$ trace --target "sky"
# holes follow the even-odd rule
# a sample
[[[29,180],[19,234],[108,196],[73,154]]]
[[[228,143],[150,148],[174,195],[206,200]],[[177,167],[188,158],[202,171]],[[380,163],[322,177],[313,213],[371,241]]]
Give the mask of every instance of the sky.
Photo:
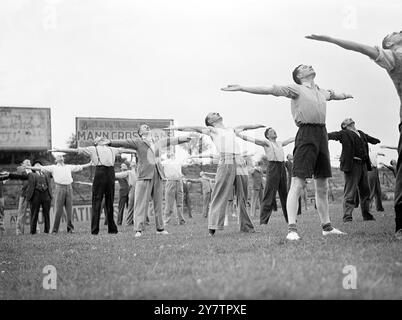
[[[290,99],[221,91],[227,84],[266,85],[292,83],[291,71],[301,63],[313,65],[317,73],[316,82],[320,87],[350,93],[354,96],[353,100],[329,102],[327,106],[327,131],[340,130],[340,124],[345,117],[352,117],[356,122],[357,128],[381,140],[383,144],[396,145],[398,137],[399,101],[394,87],[386,72],[365,56],[344,50],[334,45],[307,40],[304,36],[315,33],[353,40],[372,45],[380,45],[385,34],[401,30],[402,1],[398,0],[303,1],[289,0],[274,1],[238,0],[12,0],[1,0],[0,5],[0,106],[51,107],[53,147],[64,147],[67,139],[75,130],[75,117],[150,118],[173,118],[176,125],[203,125],[206,114],[215,110],[223,116],[225,125],[262,124],[276,129],[280,141],[296,135],[297,129],[290,113]],[[334,166],[341,151],[340,143],[330,141],[330,150]],[[385,162],[396,157],[396,151],[386,150]],[[255,137],[262,137],[264,130],[256,130]],[[284,151],[291,154],[293,145],[289,145]],[[245,142],[252,149],[261,154],[263,148],[253,148]]]

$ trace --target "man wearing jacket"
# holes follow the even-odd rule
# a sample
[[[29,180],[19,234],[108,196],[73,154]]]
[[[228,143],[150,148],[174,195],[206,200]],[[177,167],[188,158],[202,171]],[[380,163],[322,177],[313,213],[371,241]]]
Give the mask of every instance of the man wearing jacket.
[[[138,178],[135,189],[134,214],[134,228],[136,232],[135,237],[140,237],[145,229],[145,217],[148,216],[149,200],[152,198],[154,206],[157,234],[169,234],[164,228],[162,209],[163,194],[162,192],[163,188],[162,181],[165,177],[163,169],[160,160],[161,149],[190,141],[191,137],[165,138],[154,142],[151,135],[151,130],[148,125],[144,124],[139,127],[138,134],[140,138],[117,140],[107,140],[108,144],[115,147],[119,147],[130,148],[136,150],[138,159]]]
[[[370,190],[368,180],[367,171],[371,170],[371,165],[368,150],[368,143],[376,144],[381,141],[372,137],[361,131],[356,129],[354,119],[348,118],[342,122],[341,126],[342,130],[340,131],[328,133],[328,139],[338,141],[342,144],[342,151],[340,159],[340,168],[344,173],[345,182],[343,208],[344,213],[343,222],[352,222],[352,213],[355,206],[357,190],[359,189],[360,203],[363,220],[368,221],[376,219],[369,213]]]
[[[19,235],[24,233],[24,226],[26,214],[28,206],[28,201],[26,195],[26,193],[28,185],[28,180],[24,180],[22,185],[20,193],[19,201],[18,202],[18,212],[16,226],[16,234]],[[31,163],[29,159],[25,159],[22,163],[21,165],[22,166],[17,168],[17,174],[28,176],[28,174],[32,172],[30,169],[27,169],[24,167],[31,166]]]
[[[28,173],[27,175],[23,174],[9,174],[9,179],[15,179],[28,180],[26,192],[26,199],[30,205],[31,216],[30,221],[30,233],[34,235],[37,231],[37,224],[40,208],[42,206],[42,213],[44,221],[44,233],[49,233],[50,225],[50,216],[49,214],[51,205],[52,195],[51,183],[49,174],[39,171]],[[43,166],[42,162],[38,160],[34,161],[33,166],[38,168],[40,171],[40,167]]]
[[[4,205],[3,188],[3,180],[7,180],[7,175],[0,175],[0,236],[4,231],[5,233],[4,222]]]

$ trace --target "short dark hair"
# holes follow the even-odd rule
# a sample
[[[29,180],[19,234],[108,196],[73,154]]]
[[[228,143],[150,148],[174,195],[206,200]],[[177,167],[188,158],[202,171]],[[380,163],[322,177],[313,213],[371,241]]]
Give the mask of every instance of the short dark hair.
[[[270,127],[266,129],[264,133],[264,135],[268,140],[268,136],[269,130],[273,129],[274,128]]]
[[[387,42],[389,36],[388,35],[384,37],[382,41],[382,48],[385,49],[389,49],[389,45],[388,47]]]
[[[205,125],[207,126],[211,126],[211,122],[210,124],[208,114],[205,119]]]
[[[298,73],[298,68],[303,65],[301,64],[299,65],[293,70],[292,75],[293,79],[296,84],[301,84],[301,82],[299,78],[297,76],[299,72]]]
[[[143,125],[147,125],[144,123],[142,124],[140,124],[137,131],[139,137],[143,137],[142,136],[140,133],[141,128]]]

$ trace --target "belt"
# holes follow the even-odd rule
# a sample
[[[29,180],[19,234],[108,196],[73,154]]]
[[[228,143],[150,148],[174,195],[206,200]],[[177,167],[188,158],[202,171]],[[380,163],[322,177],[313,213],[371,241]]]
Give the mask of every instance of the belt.
[[[310,126],[313,127],[324,127],[326,126],[325,123],[298,123],[297,125],[300,127]]]
[[[55,183],[56,186],[63,187],[67,187],[72,185],[70,184],[65,184]]]
[[[244,161],[244,157],[243,159],[242,155],[238,154],[225,153],[221,153],[219,156],[219,160],[222,161],[233,161],[231,160],[238,161]]]

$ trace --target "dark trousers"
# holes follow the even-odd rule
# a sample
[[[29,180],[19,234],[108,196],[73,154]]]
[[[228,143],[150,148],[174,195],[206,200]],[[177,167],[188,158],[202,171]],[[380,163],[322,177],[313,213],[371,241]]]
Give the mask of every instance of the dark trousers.
[[[348,221],[352,220],[352,214],[353,210],[356,206],[356,202],[357,192],[359,193],[360,203],[363,219],[368,219],[373,218],[369,211],[369,204],[370,190],[368,182],[367,171],[366,164],[361,161],[354,160],[350,172],[345,172],[344,175],[345,180],[343,208],[344,214],[343,220]]]
[[[120,194],[119,197],[118,212],[117,225],[122,225],[123,216],[125,207],[128,207],[128,202],[129,198],[128,193],[126,194]]]
[[[95,172],[92,188],[92,204],[91,227],[91,234],[99,234],[99,229],[100,217],[102,206],[102,200],[105,196],[105,202],[106,212],[108,231],[110,233],[117,233],[118,231],[117,227],[114,221],[113,206],[115,185],[115,174],[114,167],[97,166]]]
[[[186,191],[182,190],[184,191],[183,196],[183,208],[186,208],[190,219],[191,217],[192,219],[191,202],[191,201],[189,193],[186,189]]]
[[[30,222],[30,234],[36,234],[37,224],[39,215],[40,207],[42,207],[42,213],[44,221],[44,233],[49,233],[50,225],[50,217],[49,213],[51,205],[51,198],[49,194],[48,190],[44,191],[35,190],[33,195],[30,201],[30,209],[31,213]]]
[[[378,169],[374,166],[371,171],[368,171],[368,179],[370,191],[370,198],[369,196],[370,204],[370,209],[375,198],[376,200],[376,210],[379,211],[384,211],[381,196],[382,198],[381,187],[378,173]]]
[[[395,201],[394,203],[395,207],[395,211],[396,231],[397,231],[402,229],[402,122],[399,126],[400,133],[400,137],[398,145],[398,153],[397,170],[396,174],[395,195]]]
[[[288,218],[286,206],[287,196],[287,182],[286,171],[285,166],[283,162],[270,161],[267,167],[266,178],[266,184],[263,199],[261,204],[260,215],[260,224],[267,224],[272,213],[277,192],[279,193],[279,196],[282,207],[283,214],[285,218],[286,222],[288,222]]]

